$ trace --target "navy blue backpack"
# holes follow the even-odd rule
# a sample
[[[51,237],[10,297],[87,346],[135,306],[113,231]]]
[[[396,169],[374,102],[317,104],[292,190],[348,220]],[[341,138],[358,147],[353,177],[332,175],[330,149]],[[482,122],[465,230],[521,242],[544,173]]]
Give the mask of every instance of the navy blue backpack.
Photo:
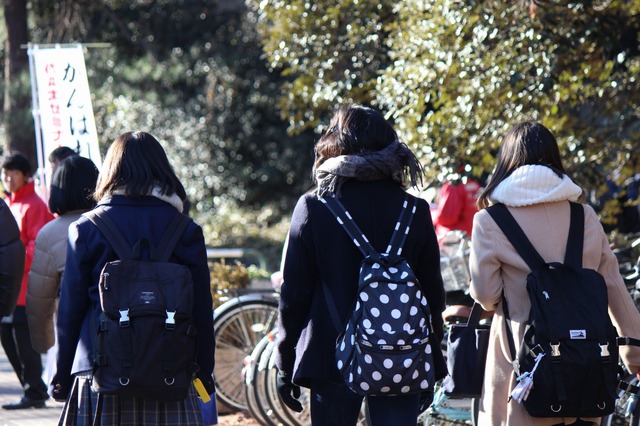
[[[349,388],[356,393],[363,396],[380,395],[398,395],[422,392],[432,388],[436,380],[432,350],[440,350],[438,342],[432,342],[431,312],[414,273],[405,258],[400,255],[415,211],[415,200],[410,204],[408,195],[404,200],[402,211],[389,245],[385,253],[378,253],[360,230],[341,202],[335,197],[320,199],[332,212],[364,256],[359,274],[358,293],[354,306],[344,327],[326,286],[324,291],[333,322],[340,333],[337,339],[335,356],[338,368]]]

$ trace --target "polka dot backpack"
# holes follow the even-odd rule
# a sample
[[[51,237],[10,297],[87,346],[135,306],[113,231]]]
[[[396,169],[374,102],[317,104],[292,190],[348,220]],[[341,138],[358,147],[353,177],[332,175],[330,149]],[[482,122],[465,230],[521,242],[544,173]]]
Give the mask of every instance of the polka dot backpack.
[[[439,348],[430,342],[431,330],[431,316],[427,301],[410,266],[401,253],[415,210],[415,199],[406,196],[401,213],[390,242],[385,253],[378,253],[360,230],[342,203],[335,196],[321,199],[334,215],[364,256],[359,274],[358,295],[347,323],[343,326],[329,291],[324,291],[333,322],[341,333],[338,338],[335,352],[337,365],[348,387],[356,393],[364,396],[381,395],[398,395],[422,392],[433,387],[435,380],[433,365],[432,348]]]

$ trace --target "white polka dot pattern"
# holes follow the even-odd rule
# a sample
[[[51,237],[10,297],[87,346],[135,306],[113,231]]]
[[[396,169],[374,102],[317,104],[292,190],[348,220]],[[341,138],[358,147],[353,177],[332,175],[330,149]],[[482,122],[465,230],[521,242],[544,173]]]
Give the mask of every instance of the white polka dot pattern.
[[[378,258],[363,262],[358,300],[345,332],[339,342],[336,352],[336,359],[340,362],[341,370],[345,378],[354,377],[347,381],[350,387],[358,393],[364,395],[393,395],[420,392],[426,382],[428,389],[435,381],[431,366],[432,360],[431,347],[428,343],[429,331],[429,313],[428,306],[419,286],[415,285],[417,280],[403,258],[395,259],[383,255]],[[390,278],[384,278],[385,271]],[[389,268],[389,264],[398,265]]]
[[[417,279],[409,264],[400,254],[404,239],[410,231],[410,221],[415,208],[405,201],[401,215],[386,253],[377,253],[359,230],[348,214],[341,214],[335,203],[325,202],[334,214],[343,218],[341,223],[352,239],[359,242],[359,246],[365,257],[361,265],[355,307],[348,319],[348,323],[338,340],[335,353],[337,365],[349,388],[360,395],[399,395],[419,392],[433,387],[435,379],[431,366],[433,361],[429,339],[430,310]]]

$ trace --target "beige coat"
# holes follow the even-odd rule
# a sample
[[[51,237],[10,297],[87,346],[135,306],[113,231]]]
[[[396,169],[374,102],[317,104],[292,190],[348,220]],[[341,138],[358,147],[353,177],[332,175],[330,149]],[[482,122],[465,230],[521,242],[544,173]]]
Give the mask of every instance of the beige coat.
[[[76,211],[67,213],[46,224],[37,234],[33,262],[29,274],[26,304],[26,310],[30,330],[32,346],[37,352],[44,353],[54,345],[54,317],[56,310],[60,284],[62,280],[66,256],[68,229],[70,224],[78,219],[83,212]]]
[[[470,264],[472,280],[471,296],[487,310],[496,310],[492,323],[479,421],[480,426],[510,425],[515,426],[562,424],[563,419],[532,418],[526,412],[523,406],[514,401],[507,403],[507,397],[516,384],[507,339],[500,294],[504,291],[509,307],[516,347],[520,345],[531,304],[526,289],[526,278],[530,270],[493,220],[487,211],[482,210],[474,218],[472,249]],[[585,206],[585,227],[583,261],[583,267],[596,270],[604,277],[607,287],[610,315],[620,335],[640,338],[640,316],[629,294],[619,273],[617,260],[609,248],[609,243],[596,214],[591,207]],[[569,202],[561,201],[520,207],[508,207],[511,212],[541,256],[547,261],[563,262],[565,253],[570,219]],[[640,348],[621,347],[621,356],[631,372],[637,372],[640,367]],[[566,424],[575,419],[564,419]],[[588,420],[598,422],[598,418]]]

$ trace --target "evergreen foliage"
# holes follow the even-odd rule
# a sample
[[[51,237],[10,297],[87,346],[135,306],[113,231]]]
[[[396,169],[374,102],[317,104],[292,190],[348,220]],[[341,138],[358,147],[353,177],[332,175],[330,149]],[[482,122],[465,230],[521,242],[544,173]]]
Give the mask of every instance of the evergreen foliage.
[[[264,60],[255,27],[242,1],[176,0],[145,1],[85,0],[52,2],[44,0],[35,0],[33,6],[36,22],[34,33],[36,42],[109,42],[109,49],[88,49],[85,54],[94,98],[94,110],[103,149],[121,132],[133,129],[147,130],[156,135],[164,145],[178,174],[185,184],[192,206],[191,214],[205,227],[208,244],[219,246],[251,244],[267,251],[268,258],[279,257],[286,230],[276,227],[281,235],[257,235],[247,229],[259,218],[265,219],[264,228],[285,222],[297,197],[310,186],[309,171],[312,163],[313,132],[304,132],[293,135],[287,133],[287,122],[281,119],[276,104],[280,94],[281,75],[270,71]],[[237,223],[228,223],[234,217]]]
[[[607,175],[613,175],[619,184],[638,170],[635,161],[640,129],[639,105],[640,101],[638,35],[640,27],[640,0],[572,1],[523,0],[519,2],[459,0],[409,0],[393,3],[391,12],[377,2],[340,0],[312,2],[261,1],[255,3],[254,9],[259,11],[261,33],[266,40],[264,49],[272,65],[281,67],[289,80],[285,82],[284,113],[294,104],[304,105],[310,118],[323,116],[335,103],[353,100],[378,106],[392,120],[404,139],[419,152],[431,178],[440,181],[461,163],[470,165],[477,176],[489,173],[495,163],[496,149],[507,130],[518,121],[532,119],[541,121],[557,135],[569,169],[578,182],[588,189],[597,189]],[[353,47],[364,51],[362,56],[354,55],[346,41],[351,31],[364,41],[369,33],[377,42]],[[320,72],[320,64],[341,64],[340,70],[329,77]],[[327,86],[341,88],[319,97],[315,88]],[[361,17],[374,26],[375,31],[361,22]],[[354,59],[362,57],[366,67]],[[317,43],[300,43],[311,38]]]
[[[639,52],[640,0],[524,0],[509,2],[498,0],[406,0],[399,2],[373,2],[354,0],[240,0],[34,0],[30,2],[30,36],[34,43],[109,42],[112,47],[85,51],[97,124],[103,149],[121,132],[136,129],[153,132],[163,143],[193,202],[192,213],[204,226],[210,245],[269,247],[268,256],[276,266],[289,215],[298,196],[309,188],[313,141],[337,105],[354,101],[381,109],[399,131],[402,138],[418,152],[432,181],[439,182],[461,163],[469,165],[477,176],[489,174],[495,162],[496,149],[507,129],[521,119],[541,120],[557,136],[570,172],[586,189],[597,189],[608,174],[621,183],[638,170],[637,149],[640,132],[640,57]]]

